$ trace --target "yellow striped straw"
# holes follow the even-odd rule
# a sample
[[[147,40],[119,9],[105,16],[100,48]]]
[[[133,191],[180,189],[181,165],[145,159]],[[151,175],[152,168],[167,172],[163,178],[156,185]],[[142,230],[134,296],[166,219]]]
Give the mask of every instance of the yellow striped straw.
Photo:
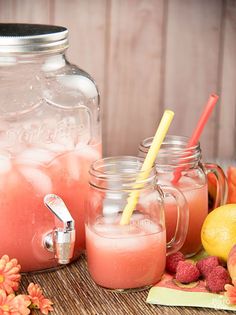
[[[165,110],[165,111],[162,117],[151,145],[144,161],[140,172],[136,180],[134,185],[134,189],[136,188],[140,188],[140,181],[143,181],[148,178],[152,167],[155,161],[160,148],[163,141],[167,133],[174,116],[174,112],[170,110]],[[120,222],[121,225],[125,225],[129,224],[132,214],[136,206],[138,200],[139,194],[139,190],[135,190],[130,193],[127,204],[124,208]]]

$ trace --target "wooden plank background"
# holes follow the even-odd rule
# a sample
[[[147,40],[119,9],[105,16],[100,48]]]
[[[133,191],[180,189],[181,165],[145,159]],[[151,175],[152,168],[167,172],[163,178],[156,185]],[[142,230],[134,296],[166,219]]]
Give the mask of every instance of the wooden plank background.
[[[235,159],[236,151],[236,35],[236,0],[92,0],[0,0],[0,22],[22,22],[55,24],[67,26],[70,33],[70,47],[67,55],[69,60],[89,72],[96,80],[101,92],[101,104],[103,111],[103,141],[104,155],[136,154],[139,142],[146,137],[153,135],[164,108],[170,108],[177,112],[169,133],[183,135],[190,135],[210,92],[218,92],[221,97],[217,107],[208,124],[201,139],[204,158]]]

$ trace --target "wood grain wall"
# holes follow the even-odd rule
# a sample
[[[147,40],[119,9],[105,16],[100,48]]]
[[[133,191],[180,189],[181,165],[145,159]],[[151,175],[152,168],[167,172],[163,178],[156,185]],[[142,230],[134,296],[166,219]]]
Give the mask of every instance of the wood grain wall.
[[[190,135],[210,93],[215,92],[220,93],[220,100],[201,138],[201,144],[205,159],[215,158],[236,159],[236,0],[36,0],[0,0],[0,22],[23,22],[57,24],[67,26],[70,33],[70,47],[68,51],[68,59],[90,73],[96,80],[101,92],[101,103],[103,110],[103,139],[104,155],[129,154],[136,154],[138,145],[143,138],[153,135],[164,108],[172,108],[176,114],[169,133],[183,135]]]

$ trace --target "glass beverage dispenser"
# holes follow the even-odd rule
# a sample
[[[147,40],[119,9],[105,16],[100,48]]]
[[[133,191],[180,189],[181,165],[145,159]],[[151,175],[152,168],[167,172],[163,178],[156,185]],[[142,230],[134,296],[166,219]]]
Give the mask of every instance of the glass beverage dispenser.
[[[65,57],[65,52],[68,47],[68,32],[66,28],[58,26],[27,24],[0,24],[0,181],[0,256],[5,254],[17,258],[22,267],[22,271],[30,271],[41,270],[55,267],[60,263],[68,263],[72,255],[72,260],[77,258],[85,246],[84,231],[84,201],[86,197],[88,188],[88,170],[91,162],[101,157],[101,127],[99,101],[99,94],[93,79],[85,72],[74,65],[70,64]]]

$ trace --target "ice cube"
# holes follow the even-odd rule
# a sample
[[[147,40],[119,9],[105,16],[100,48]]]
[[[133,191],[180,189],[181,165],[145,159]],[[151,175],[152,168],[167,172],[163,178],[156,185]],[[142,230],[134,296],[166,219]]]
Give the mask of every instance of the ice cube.
[[[148,241],[141,236],[145,235],[142,230],[137,227],[128,225],[122,226],[118,223],[114,224],[105,224],[101,222],[95,224],[92,228],[92,230],[90,230],[95,238],[94,241],[95,246],[100,247],[112,249],[112,250],[121,252],[127,252],[139,250],[148,245]]]
[[[100,224],[96,225],[96,232],[101,235],[108,238],[120,238],[125,237],[122,235],[126,234],[127,235],[129,228],[126,226],[122,226],[118,224]]]
[[[118,203],[113,202],[105,199],[103,205],[103,215],[105,216],[113,214],[113,215],[121,211],[122,208],[120,204]]]
[[[107,215],[103,217],[103,223],[106,224],[113,224],[119,222],[118,220],[117,222],[117,216],[113,215]]]
[[[62,153],[68,150],[66,148],[64,145],[56,143],[49,143],[47,144],[42,144],[41,147],[42,147],[46,150],[51,151],[49,152]]]
[[[1,153],[0,158],[0,174],[6,173],[10,171],[11,169],[11,161],[9,156],[5,155],[2,155]]]
[[[78,181],[80,177],[80,165],[78,159],[78,158],[74,153],[70,153],[69,155],[68,153],[67,164],[67,168],[69,175],[70,178],[74,180]]]
[[[119,224],[121,217],[121,215],[110,215],[103,217],[99,218],[94,226],[94,230],[99,234],[105,237],[114,238],[127,238],[132,237],[135,235],[139,236],[144,234],[143,230],[137,225],[131,225],[133,224],[125,225],[121,225]]]
[[[147,208],[151,206],[150,205],[154,204],[159,201],[159,197],[157,193],[158,192],[151,192],[153,193],[143,194],[141,195],[139,199],[140,206],[141,204],[143,208]]]
[[[126,225],[122,227],[122,231],[121,231],[124,237],[126,237],[139,236],[144,234],[142,230],[142,229],[139,228],[139,226],[130,224],[128,225]]]
[[[80,156],[84,157],[90,160],[96,160],[100,158],[100,152],[99,152],[94,148],[91,146],[84,143],[78,143],[75,148],[76,150],[76,154]]]
[[[145,215],[142,213],[141,213],[134,211],[131,218],[131,222],[133,222],[138,221],[145,218]]]
[[[119,242],[116,243],[116,249],[117,249],[122,252],[126,252],[139,251],[146,247],[148,245],[148,241],[143,237],[142,238],[143,234],[138,234],[134,233],[133,236],[131,233],[129,236],[122,238],[119,239]]]
[[[27,149],[17,156],[16,161],[18,163],[29,164],[27,163],[34,164],[47,164],[51,162],[55,157],[55,153],[52,152],[44,149],[34,148],[31,148]]]
[[[39,193],[44,195],[49,193],[52,192],[52,185],[50,177],[45,174],[42,170],[36,168],[30,167],[21,167],[20,170],[21,173],[25,178],[36,190],[36,192],[40,192]]]
[[[96,233],[102,235],[100,236],[113,235],[113,230],[114,230],[112,225],[106,224],[98,223],[94,225],[93,228]]]
[[[161,232],[162,229],[160,224],[158,224],[151,220],[146,218],[147,219],[140,220],[139,224],[142,229],[145,233],[146,234],[152,234]]]

